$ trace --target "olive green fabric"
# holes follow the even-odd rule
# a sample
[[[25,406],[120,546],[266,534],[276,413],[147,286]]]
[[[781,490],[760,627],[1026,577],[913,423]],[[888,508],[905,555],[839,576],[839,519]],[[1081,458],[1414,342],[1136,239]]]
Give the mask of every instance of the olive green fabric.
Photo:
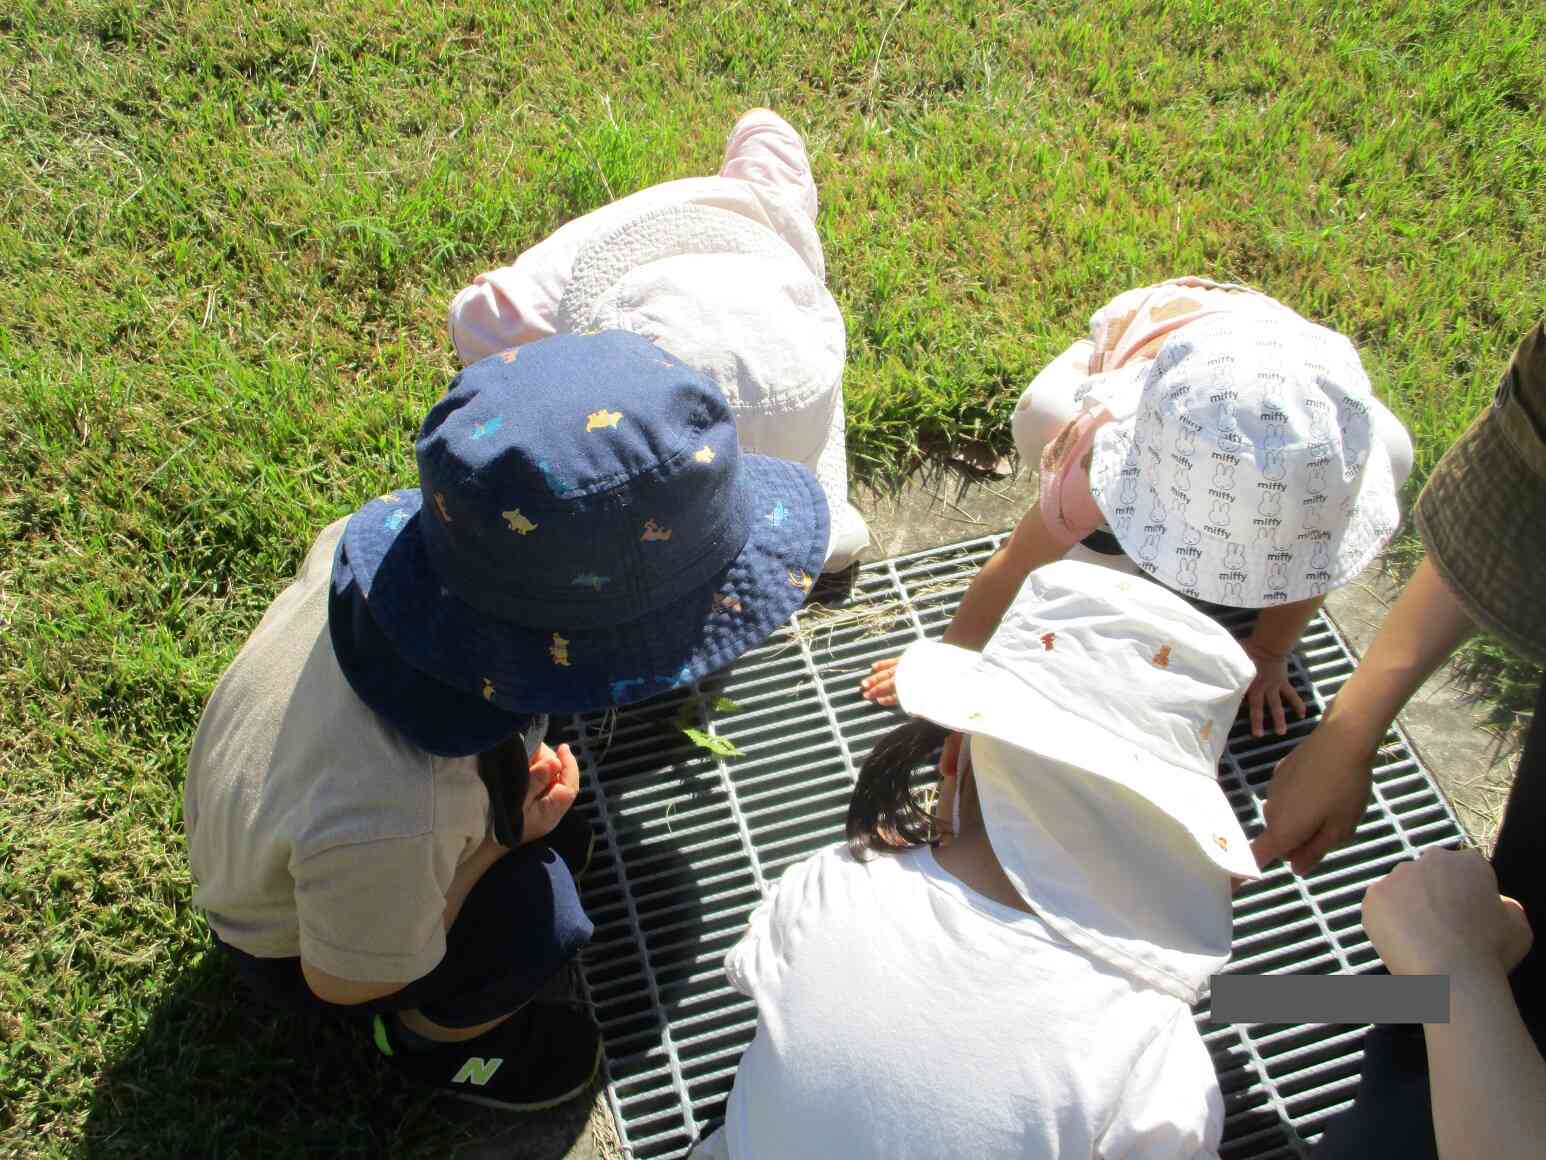
[[[1523,339],[1502,379],[1493,404],[1444,455],[1419,498],[1413,514],[1430,559],[1477,624],[1529,658],[1546,664],[1546,322],[1545,318]]]

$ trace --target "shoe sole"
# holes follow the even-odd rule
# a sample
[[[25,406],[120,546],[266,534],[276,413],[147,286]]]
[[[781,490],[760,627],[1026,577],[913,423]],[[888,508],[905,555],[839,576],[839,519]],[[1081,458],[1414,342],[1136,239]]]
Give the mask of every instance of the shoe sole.
[[[568,1102],[581,1094],[593,1085],[599,1072],[603,1056],[602,1045],[598,1043],[592,1067],[586,1079],[565,1093],[543,1101],[521,1103],[497,1100],[490,1097],[457,1091],[450,1094],[462,1101],[507,1111],[529,1112],[549,1109]]]

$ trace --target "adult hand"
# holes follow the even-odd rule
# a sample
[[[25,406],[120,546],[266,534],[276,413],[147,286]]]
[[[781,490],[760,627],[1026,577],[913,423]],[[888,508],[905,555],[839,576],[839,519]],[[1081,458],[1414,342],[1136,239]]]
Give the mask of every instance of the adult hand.
[[[874,662],[871,674],[861,681],[860,690],[863,697],[880,705],[889,706],[897,704],[897,698],[895,684],[895,674],[900,658],[893,657]]]
[[[579,766],[566,742],[555,751],[543,743],[529,761],[529,778],[523,809],[522,845],[542,839],[553,829],[576,800],[579,788]]]
[[[1529,951],[1533,938],[1528,920],[1518,902],[1498,894],[1496,875],[1484,857],[1475,850],[1430,849],[1369,887],[1362,906],[1363,926],[1392,974],[1452,975],[1478,970],[1507,974]]]
[[[1276,766],[1264,808],[1265,829],[1251,842],[1257,864],[1264,868],[1286,856],[1296,874],[1308,874],[1329,850],[1351,838],[1370,798],[1371,768],[1377,750],[1328,719]]]
[[[1286,653],[1273,653],[1252,639],[1242,641],[1242,648],[1256,665],[1257,673],[1245,693],[1252,737],[1262,737],[1264,732],[1264,709],[1270,713],[1276,735],[1283,736],[1288,731],[1284,703],[1285,699],[1292,705],[1299,719],[1304,719],[1307,711],[1305,704],[1289,678]]]

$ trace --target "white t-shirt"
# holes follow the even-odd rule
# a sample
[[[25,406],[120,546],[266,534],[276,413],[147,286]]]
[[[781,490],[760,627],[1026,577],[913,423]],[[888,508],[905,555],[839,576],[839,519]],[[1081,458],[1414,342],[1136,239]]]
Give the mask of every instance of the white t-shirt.
[[[1216,1077],[1188,1006],[1071,947],[1037,918],[989,900],[944,871],[927,848],[859,863],[843,848],[833,848],[790,867],[725,962],[731,984],[759,1004],[759,1029],[739,1064],[721,1141],[735,1160],[794,1157],[1077,1158],[1179,1160],[1216,1155],[1224,1111]]]

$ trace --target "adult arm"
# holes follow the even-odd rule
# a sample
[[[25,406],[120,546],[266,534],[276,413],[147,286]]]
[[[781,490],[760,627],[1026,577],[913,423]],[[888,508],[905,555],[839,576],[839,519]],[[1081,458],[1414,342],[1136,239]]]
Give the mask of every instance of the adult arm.
[[[1308,873],[1328,850],[1351,837],[1368,801],[1373,760],[1398,711],[1429,676],[1476,630],[1472,621],[1431,562],[1425,559],[1392,607],[1363,660],[1337,696],[1316,730],[1276,767],[1264,813],[1267,826],[1252,844],[1261,867],[1287,856],[1297,874]]]
[[[1450,990],[1449,1023],[1425,1025],[1435,1136],[1441,1160],[1508,1160],[1540,1155],[1541,1140],[1546,1140],[1546,1065],[1522,1021],[1508,983],[1508,973],[1523,957],[1533,941],[1529,924],[1516,901],[1498,896],[1496,876],[1477,851],[1430,850],[1369,887],[1363,906],[1364,927],[1392,974],[1448,975]]]

